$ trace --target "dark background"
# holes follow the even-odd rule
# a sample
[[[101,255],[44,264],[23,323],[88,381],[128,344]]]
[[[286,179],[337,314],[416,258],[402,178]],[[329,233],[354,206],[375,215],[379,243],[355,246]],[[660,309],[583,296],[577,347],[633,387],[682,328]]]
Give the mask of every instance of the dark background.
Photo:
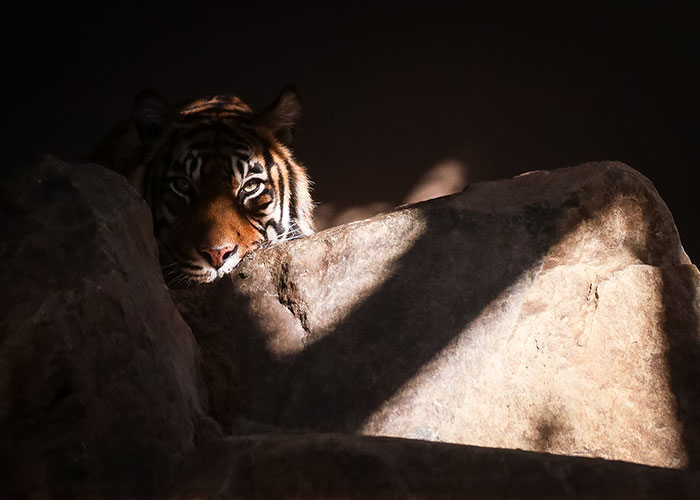
[[[688,7],[566,7],[540,9],[530,7],[448,8],[431,1],[418,8],[354,4],[343,7],[256,6],[227,3],[226,7],[199,2],[189,7],[121,7],[114,9],[27,8],[3,13],[4,174],[27,166],[41,153],[50,152],[69,160],[84,159],[115,123],[128,116],[134,93],[145,87],[156,88],[170,102],[221,92],[235,93],[257,110],[268,104],[286,83],[297,84],[305,106],[295,145],[298,160],[306,164],[315,183],[315,199],[347,206],[378,200],[398,202],[426,169],[450,157],[468,165],[470,182],[509,177],[528,170],[555,168],[604,159],[624,161],[651,179],[674,214],[686,250],[696,263],[700,260],[696,203],[700,98],[698,15]]]

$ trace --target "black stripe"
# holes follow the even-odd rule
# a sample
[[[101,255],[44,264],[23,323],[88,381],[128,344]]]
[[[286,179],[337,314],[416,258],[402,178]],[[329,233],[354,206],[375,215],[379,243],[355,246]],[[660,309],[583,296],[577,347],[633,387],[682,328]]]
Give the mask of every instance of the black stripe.
[[[274,178],[271,171],[272,167],[276,165],[273,161],[272,155],[268,149],[265,149],[264,156],[267,172],[268,170],[268,176],[272,183],[279,198],[281,206],[281,214],[282,218],[284,214],[284,207],[283,205],[285,197],[285,188],[284,179],[279,170],[279,165],[278,168],[278,174],[279,181],[275,184]]]
[[[275,230],[277,234],[277,236],[281,236],[284,232],[284,228],[282,226],[280,222],[276,221],[272,219],[265,224],[265,228],[272,226]]]
[[[218,137],[213,137],[204,139],[188,144],[188,148],[192,150],[228,149],[236,153],[241,150],[247,151],[251,148],[247,144],[230,140],[222,140]]]
[[[186,140],[188,140],[200,134],[207,133],[211,133],[223,135],[230,140],[245,140],[245,136],[248,132],[247,130],[243,131],[238,125],[220,121],[214,121],[212,122],[206,122],[198,124],[191,124],[187,127],[181,129],[181,137]]]
[[[262,174],[263,172],[263,166],[257,161],[249,165],[249,173],[252,174]]]
[[[236,166],[241,177],[244,175],[244,170],[245,164],[242,160],[238,159],[236,159]]]
[[[264,147],[263,158],[265,163],[265,167],[268,171],[269,172],[272,165],[274,164],[272,156],[270,151],[266,144]]]
[[[280,211],[280,215],[283,219],[284,215],[284,206],[286,187],[284,178],[279,171],[280,184],[279,182],[279,189]],[[277,165],[278,171],[280,170],[279,164]]]
[[[290,223],[296,220],[298,216],[297,211],[297,203],[296,182],[297,184],[296,174],[289,161],[285,159],[285,166],[287,169],[289,179],[290,187],[289,185],[290,193]]]
[[[213,122],[206,122],[198,124],[193,124],[181,130],[181,137],[185,140],[189,140],[200,134],[209,133],[221,134],[233,139],[240,138],[240,135],[236,128],[229,124],[218,121]]]
[[[273,201],[271,200],[267,202],[257,206],[255,208],[256,213],[263,213],[265,209],[271,205]]]
[[[249,221],[252,227],[259,233],[264,237],[266,237],[265,228],[261,223],[254,219],[250,219]]]

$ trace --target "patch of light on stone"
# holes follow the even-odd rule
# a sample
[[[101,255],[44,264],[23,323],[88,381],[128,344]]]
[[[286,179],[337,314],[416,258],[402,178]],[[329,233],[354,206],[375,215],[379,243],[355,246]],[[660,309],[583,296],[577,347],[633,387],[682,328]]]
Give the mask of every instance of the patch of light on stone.
[[[337,230],[332,229],[309,239],[308,245],[327,245],[335,250],[326,254],[334,261],[326,263],[320,262],[316,265],[307,267],[304,274],[296,278],[299,290],[313,290],[317,293],[319,283],[332,283],[333,287],[313,299],[315,304],[307,313],[307,320],[311,329],[321,335],[315,335],[314,342],[333,331],[334,327],[345,319],[355,308],[363,303],[375,293],[383,284],[394,276],[396,265],[401,258],[425,233],[427,226],[426,218],[421,210],[416,208],[379,216],[359,224],[350,232],[347,227]],[[353,259],[346,259],[343,247],[353,252]],[[358,257],[359,248],[367,258]],[[377,255],[383,255],[381,260],[377,259]]]

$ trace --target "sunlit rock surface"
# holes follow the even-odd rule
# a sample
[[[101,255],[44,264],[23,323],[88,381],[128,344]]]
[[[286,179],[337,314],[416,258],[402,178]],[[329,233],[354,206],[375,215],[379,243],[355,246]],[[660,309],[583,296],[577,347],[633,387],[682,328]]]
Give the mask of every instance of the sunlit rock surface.
[[[646,179],[619,164],[596,164],[469,187],[465,193],[407,208],[260,252],[245,261],[231,277],[209,286],[172,293],[189,326],[182,318],[161,280],[147,207],[121,178],[96,166],[75,166],[47,157],[40,166],[2,189],[0,201],[0,452],[0,499],[63,498],[651,498],[696,498],[698,489],[698,273],[682,252],[670,215]],[[661,468],[569,455],[610,458],[665,466]],[[359,433],[418,438],[423,440],[355,435]]]
[[[699,275],[682,250],[672,217],[648,179],[620,163],[596,163],[548,172],[535,172],[504,181],[471,185],[464,193],[407,207],[367,221],[330,229],[309,238],[262,251],[240,265],[230,277],[212,285],[173,294],[202,349],[213,415],[227,428],[240,426],[241,419],[287,428],[380,435],[615,459],[668,467],[696,465],[700,458],[700,398]]]

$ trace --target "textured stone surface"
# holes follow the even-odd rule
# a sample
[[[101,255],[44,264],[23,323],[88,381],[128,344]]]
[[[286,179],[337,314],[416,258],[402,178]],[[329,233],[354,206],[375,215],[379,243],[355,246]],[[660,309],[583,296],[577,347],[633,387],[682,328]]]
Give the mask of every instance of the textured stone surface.
[[[174,306],[160,276],[147,208],[123,179],[95,166],[72,166],[50,158],[2,191],[0,199],[0,284],[4,291],[0,305],[0,498],[62,498],[697,498],[699,471],[680,471],[605,460],[385,437],[290,432],[287,427],[404,436],[618,458],[675,466],[698,464],[698,274],[682,252],[669,214],[649,184],[634,171],[615,165],[589,166],[470,187],[464,194],[415,206],[258,253],[226,280],[196,290],[173,292],[194,328],[195,337]]]
[[[0,208],[0,286],[3,291],[0,306],[0,496],[4,498],[79,498],[86,494],[129,497],[137,494],[152,498],[162,496],[169,487],[183,453],[192,450],[197,439],[216,430],[216,424],[202,416],[196,378],[196,346],[188,328],[174,308],[160,276],[147,206],[121,177],[94,166],[72,166],[48,157],[38,168],[3,191]]]
[[[649,181],[631,168],[615,163],[599,163],[548,172],[534,172],[505,181],[472,185],[464,193],[400,209],[367,221],[335,228],[306,239],[264,250],[244,262],[229,279],[198,289],[173,292],[202,349],[212,413],[227,429],[247,428],[251,421],[279,427],[393,436],[614,459],[670,467],[696,466],[700,458],[700,358],[698,272],[682,250],[672,217]]]

